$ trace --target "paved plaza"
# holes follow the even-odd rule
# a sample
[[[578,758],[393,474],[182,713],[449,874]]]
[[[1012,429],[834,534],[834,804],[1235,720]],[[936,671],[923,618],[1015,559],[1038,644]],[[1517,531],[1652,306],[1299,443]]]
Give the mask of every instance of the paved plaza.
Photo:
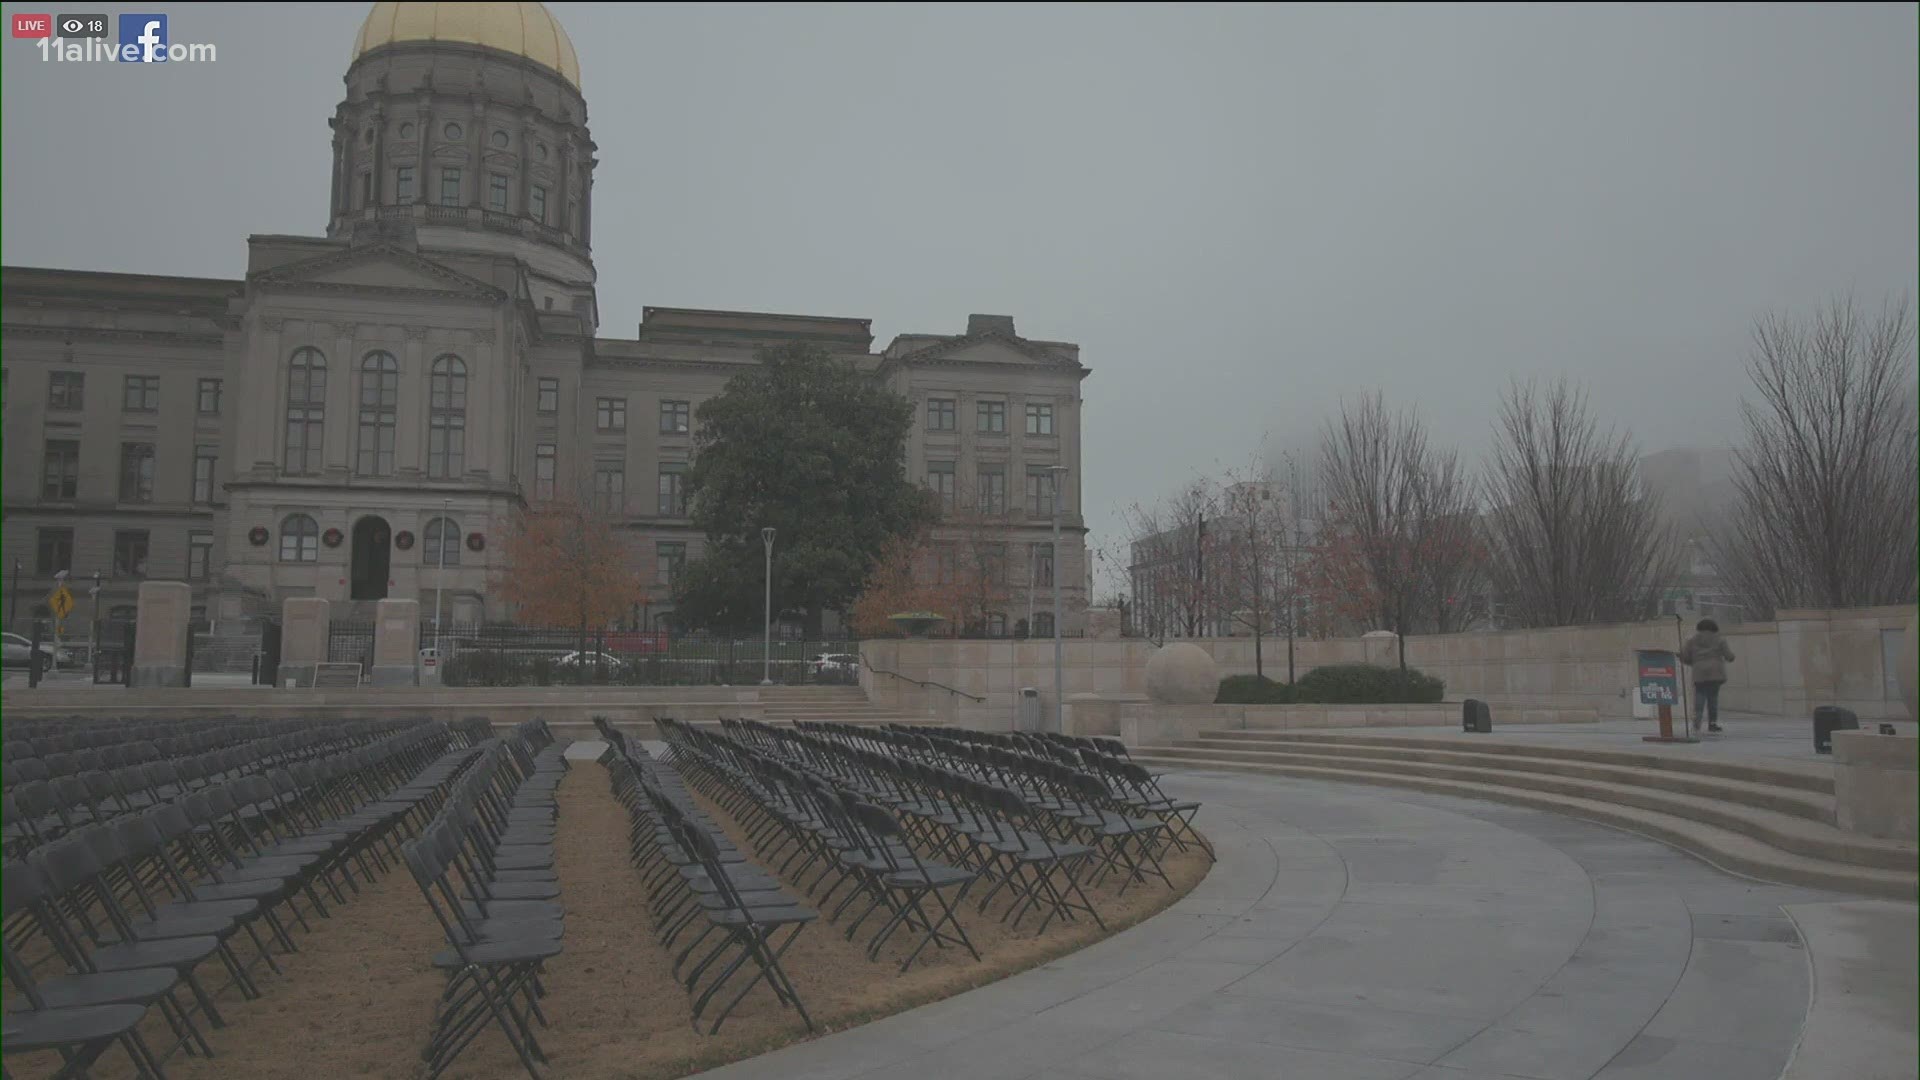
[[[718,1080],[1019,1080],[1284,1077],[1290,1080],[1699,1080],[1909,1079],[1915,1072],[1915,907],[1734,878],[1651,840],[1551,814],[1456,798],[1254,776],[1176,772],[1165,781],[1175,792],[1205,801],[1202,821],[1220,848],[1220,864],[1190,897],[1137,927],[1050,965],[907,1013],[705,1074]]]

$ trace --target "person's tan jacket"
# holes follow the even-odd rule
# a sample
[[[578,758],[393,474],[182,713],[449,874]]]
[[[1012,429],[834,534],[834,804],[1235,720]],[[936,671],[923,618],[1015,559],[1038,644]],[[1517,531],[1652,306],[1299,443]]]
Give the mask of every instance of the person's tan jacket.
[[[1734,660],[1734,655],[1723,637],[1716,632],[1700,631],[1689,638],[1680,650],[1679,657],[1682,662],[1692,667],[1692,681],[1697,684],[1727,681],[1727,664]]]

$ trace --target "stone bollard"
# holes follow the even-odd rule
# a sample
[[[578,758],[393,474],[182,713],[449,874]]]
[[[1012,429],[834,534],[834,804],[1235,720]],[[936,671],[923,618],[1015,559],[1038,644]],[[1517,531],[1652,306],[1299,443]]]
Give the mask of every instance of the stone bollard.
[[[183,687],[188,685],[188,642],[192,589],[184,582],[149,581],[139,585],[136,613],[136,633],[130,685],[136,687]]]
[[[418,686],[419,617],[420,612],[418,600],[384,599],[377,602],[372,666],[368,682],[374,686]]]
[[[283,605],[281,652],[278,670],[274,674],[274,686],[312,687],[316,665],[327,661],[330,630],[330,604],[326,599],[315,597],[288,598]]]

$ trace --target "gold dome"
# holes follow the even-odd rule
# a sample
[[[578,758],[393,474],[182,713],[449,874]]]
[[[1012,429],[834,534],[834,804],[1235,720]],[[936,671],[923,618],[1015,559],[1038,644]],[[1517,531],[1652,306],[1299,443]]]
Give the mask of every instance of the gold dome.
[[[577,91],[580,87],[580,72],[576,52],[565,30],[540,2],[383,2],[374,4],[358,33],[353,53],[354,62],[369,51],[394,43],[443,41],[477,45],[517,55],[555,71]]]

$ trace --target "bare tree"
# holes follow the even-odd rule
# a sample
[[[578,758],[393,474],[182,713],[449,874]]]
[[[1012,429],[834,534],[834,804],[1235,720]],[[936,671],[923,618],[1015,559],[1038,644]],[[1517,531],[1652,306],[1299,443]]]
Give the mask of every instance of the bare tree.
[[[1287,637],[1289,682],[1294,678],[1294,647],[1304,602],[1307,539],[1302,512],[1303,495],[1298,470],[1256,458],[1249,467],[1228,471],[1218,497],[1216,526],[1209,529],[1216,546],[1215,571],[1209,578],[1212,608],[1223,613],[1234,628],[1252,633],[1255,645],[1256,674],[1264,676],[1265,637],[1283,632]]]
[[[1479,601],[1487,581],[1487,548],[1480,535],[1475,489],[1453,451],[1429,453],[1415,497],[1413,549],[1418,557],[1414,568],[1419,607],[1416,624],[1433,633],[1444,634],[1466,630],[1481,609]]]
[[[1431,448],[1424,425],[1413,411],[1390,414],[1381,393],[1377,392],[1347,405],[1323,432],[1320,473],[1328,516],[1320,548],[1324,554],[1322,576],[1347,581],[1345,602],[1399,636],[1399,664],[1405,668],[1405,642],[1424,598],[1434,595],[1435,546],[1457,537],[1462,516],[1471,514],[1471,496],[1462,482],[1456,454]]]
[[[1633,621],[1653,615],[1661,590],[1674,571],[1677,548],[1658,498],[1639,471],[1637,450],[1627,434],[1600,430],[1582,392],[1563,378],[1544,390],[1531,383],[1512,382],[1502,399],[1496,439],[1483,480],[1489,575],[1510,621],[1527,628]]]
[[[1747,367],[1760,400],[1742,402],[1746,445],[1737,453],[1731,518],[1713,531],[1712,545],[1718,565],[1756,615],[1794,607],[1837,608],[1913,602],[1916,598],[1917,448],[1913,350],[1915,333],[1909,304],[1903,296],[1872,318],[1858,313],[1850,299],[1837,300],[1805,322],[1774,313],[1758,321]]]
[[[1211,549],[1218,547],[1209,531],[1217,528],[1217,496],[1209,480],[1196,479],[1159,504],[1150,507],[1132,506],[1125,514],[1129,536],[1129,578],[1134,600],[1134,620],[1145,636],[1162,645],[1168,636],[1198,637],[1204,631],[1212,606],[1208,580]]]

